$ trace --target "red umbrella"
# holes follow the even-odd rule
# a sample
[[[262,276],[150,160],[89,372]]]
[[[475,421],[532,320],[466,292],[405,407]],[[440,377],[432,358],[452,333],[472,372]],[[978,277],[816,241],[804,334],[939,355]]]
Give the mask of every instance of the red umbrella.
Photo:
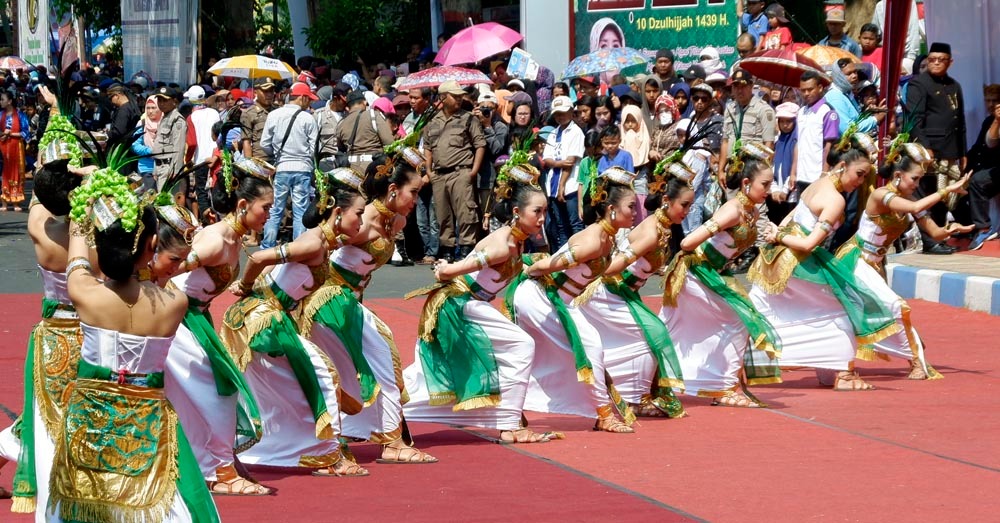
[[[492,84],[492,80],[485,74],[477,70],[450,66],[440,66],[413,73],[403,78],[398,88],[400,90],[404,90],[426,87],[436,87],[447,81],[455,81],[461,85],[470,85],[482,83]]]
[[[749,72],[759,79],[784,86],[798,87],[803,73],[809,71],[819,73],[824,84],[828,84],[832,81],[824,72],[822,67],[813,60],[789,50],[768,50],[755,53],[739,61],[737,66]]]
[[[0,69],[10,70],[25,69],[29,68],[31,65],[18,56],[11,55],[0,58]]]
[[[506,52],[514,45],[523,39],[522,35],[516,31],[493,21],[468,27],[458,32],[443,45],[435,58],[435,62],[445,65],[471,64],[500,53]]]

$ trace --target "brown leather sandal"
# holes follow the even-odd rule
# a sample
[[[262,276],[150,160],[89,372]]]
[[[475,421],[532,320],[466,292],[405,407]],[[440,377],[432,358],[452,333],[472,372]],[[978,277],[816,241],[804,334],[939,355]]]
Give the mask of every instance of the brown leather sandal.
[[[437,458],[430,455],[411,446],[394,447],[388,445],[384,445],[382,454],[380,458],[376,459],[376,463],[385,464],[429,464],[438,462]]]
[[[312,472],[312,476],[325,477],[363,477],[369,475],[369,471],[346,457],[343,457],[331,466],[317,469]]]
[[[216,470],[217,480],[206,482],[209,489],[213,495],[228,496],[263,496],[272,494],[273,490],[260,484],[240,476],[232,465],[220,468]]]
[[[537,433],[525,428],[521,428],[514,430],[504,430],[500,432],[500,438],[497,443],[506,444],[539,443],[543,443],[558,439],[564,439],[565,437],[562,433],[552,432]]]
[[[734,391],[731,391],[723,396],[715,399],[711,404],[713,406],[719,406],[741,408],[761,408],[762,406],[759,402],[742,393]]]
[[[917,358],[915,358],[910,361],[910,371],[906,379],[913,380],[924,380],[928,379],[928,375],[925,371],[922,362]]]
[[[625,433],[634,433],[635,430],[613,415],[611,416],[598,418],[593,429],[595,431],[601,431],[624,434]]]
[[[875,386],[868,383],[861,378],[856,371],[852,370],[841,371],[836,374],[833,386],[833,391],[862,391],[875,390]]]
[[[634,413],[638,417],[667,417],[667,414],[654,405],[650,400],[645,398],[639,403],[630,403],[630,406]]]

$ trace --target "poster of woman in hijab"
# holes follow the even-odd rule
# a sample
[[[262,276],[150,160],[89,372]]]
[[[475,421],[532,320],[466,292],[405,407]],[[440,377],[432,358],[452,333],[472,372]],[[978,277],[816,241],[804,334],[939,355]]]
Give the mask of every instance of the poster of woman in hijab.
[[[610,18],[604,17],[596,21],[593,25],[590,32],[590,52],[594,52],[606,48],[618,48],[625,47],[624,33],[618,24]],[[619,72],[616,70],[602,73],[600,82],[610,85],[610,79]]]

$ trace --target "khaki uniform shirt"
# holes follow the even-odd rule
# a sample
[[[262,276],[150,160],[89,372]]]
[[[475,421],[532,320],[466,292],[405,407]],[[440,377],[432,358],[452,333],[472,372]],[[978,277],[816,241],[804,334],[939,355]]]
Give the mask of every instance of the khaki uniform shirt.
[[[745,111],[741,109],[735,101],[730,101],[725,110],[723,125],[723,136],[728,142],[729,150],[723,153],[731,154],[737,138],[741,138],[744,142],[773,143],[776,138],[776,123],[774,110],[759,97],[753,96]],[[742,111],[742,131],[739,137],[735,135],[740,124],[741,113]]]
[[[187,123],[177,110],[174,110],[163,116],[159,124],[152,149],[154,155],[154,177],[157,181],[159,189],[168,177],[176,173],[183,167],[186,147]]]
[[[372,109],[355,108],[337,125],[336,139],[350,155],[371,155],[383,151],[384,147],[390,145],[394,140],[391,129],[385,117],[379,112]],[[355,134],[355,123],[357,130]]]
[[[433,169],[453,169],[461,167],[471,167],[474,159],[476,149],[486,146],[486,141],[482,127],[481,122],[469,112],[461,110],[449,117],[442,111],[437,113],[423,130],[424,146],[432,152]]]
[[[327,106],[314,112],[313,116],[319,128],[318,141],[318,156],[323,157],[333,156],[338,151],[338,142],[336,134],[339,123],[343,118],[342,115],[333,111]]]
[[[252,150],[252,157],[260,159],[267,159],[268,155],[263,150],[261,144],[261,138],[269,110],[256,103],[241,115],[240,121],[245,133],[244,138],[251,140]]]

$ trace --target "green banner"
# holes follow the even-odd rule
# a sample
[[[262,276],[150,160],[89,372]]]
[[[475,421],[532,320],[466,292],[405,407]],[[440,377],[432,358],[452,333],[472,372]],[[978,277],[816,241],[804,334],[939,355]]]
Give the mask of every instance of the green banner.
[[[574,0],[574,56],[580,56],[605,47],[628,47],[642,51],[652,62],[657,51],[662,48],[671,49],[675,56],[675,69],[679,72],[698,61],[702,48],[712,46],[717,49],[728,70],[737,58],[735,43],[741,29],[736,11],[737,0]],[[639,73],[630,68],[628,72]]]

